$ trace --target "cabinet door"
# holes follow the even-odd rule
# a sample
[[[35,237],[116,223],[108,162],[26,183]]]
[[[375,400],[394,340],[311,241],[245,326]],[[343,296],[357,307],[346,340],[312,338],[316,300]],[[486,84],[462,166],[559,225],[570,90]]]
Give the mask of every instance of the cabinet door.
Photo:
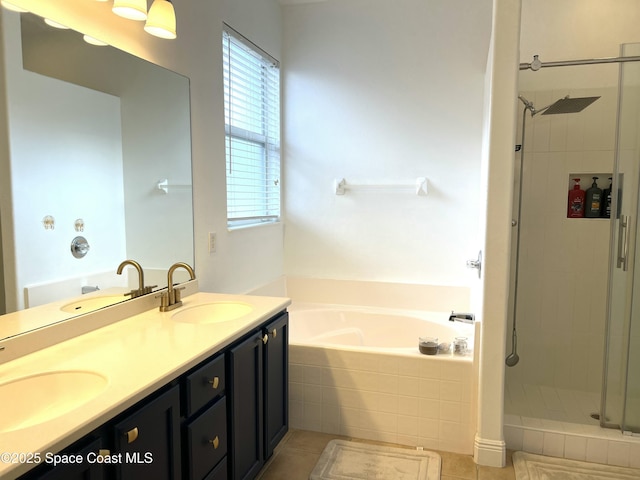
[[[268,340],[264,350],[264,375],[265,429],[265,460],[271,456],[275,447],[285,435],[288,429],[288,313],[284,314],[266,326],[264,331],[268,336]]]
[[[253,479],[264,463],[263,450],[263,434],[262,371],[262,351],[263,345],[262,334],[258,332],[229,350],[229,374],[227,379],[231,386],[230,404],[231,414],[230,418],[231,454],[231,476],[232,480]]]
[[[122,455],[121,463],[116,464],[116,478],[123,480],[153,479],[158,480],[180,480],[180,404],[179,387],[175,386],[169,390],[140,408],[134,413],[114,426],[116,453]]]
[[[99,463],[90,463],[86,461],[88,454],[97,455],[102,447],[102,439],[95,439],[84,448],[78,449],[75,446],[62,452],[75,455],[79,454],[85,461],[81,463],[66,464],[62,464],[43,472],[38,470],[19,478],[26,480],[102,480],[104,477],[104,466]]]

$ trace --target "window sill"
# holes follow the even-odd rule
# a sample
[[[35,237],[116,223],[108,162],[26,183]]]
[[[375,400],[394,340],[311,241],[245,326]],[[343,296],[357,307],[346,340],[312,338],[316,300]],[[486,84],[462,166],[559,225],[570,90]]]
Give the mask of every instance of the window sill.
[[[281,227],[283,222],[279,221],[260,223],[256,223],[245,225],[241,225],[229,227],[226,228],[229,233],[233,232],[242,231],[253,229],[269,228],[276,227]]]

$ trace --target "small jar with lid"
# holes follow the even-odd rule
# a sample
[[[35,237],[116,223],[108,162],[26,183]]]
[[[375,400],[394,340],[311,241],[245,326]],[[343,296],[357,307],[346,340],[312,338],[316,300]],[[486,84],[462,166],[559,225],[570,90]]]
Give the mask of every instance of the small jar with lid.
[[[467,354],[468,350],[468,346],[467,337],[456,337],[453,342],[452,345],[453,354],[462,356]]]

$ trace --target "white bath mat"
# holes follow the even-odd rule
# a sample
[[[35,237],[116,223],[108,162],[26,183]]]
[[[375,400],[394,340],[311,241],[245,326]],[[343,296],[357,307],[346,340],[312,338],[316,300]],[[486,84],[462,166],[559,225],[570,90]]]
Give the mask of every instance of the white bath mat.
[[[381,446],[341,440],[333,440],[328,443],[310,476],[310,480],[338,480],[356,479],[379,480],[440,480],[441,457],[433,452]]]
[[[522,452],[515,452],[512,457],[516,476],[516,480],[612,480],[635,480],[640,479],[640,470],[578,461],[538,455]]]

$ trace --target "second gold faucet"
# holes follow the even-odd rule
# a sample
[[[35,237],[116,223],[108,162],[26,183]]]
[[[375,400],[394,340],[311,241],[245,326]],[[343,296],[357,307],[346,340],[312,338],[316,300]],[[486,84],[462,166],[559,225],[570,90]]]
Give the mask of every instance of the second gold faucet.
[[[190,274],[190,280],[195,280],[196,276],[193,268],[189,265],[183,262],[179,262],[174,264],[169,268],[168,272],[167,283],[168,281],[167,291],[162,293],[160,296],[161,301],[160,310],[162,312],[170,311],[181,306],[182,304],[180,291],[185,287],[175,288],[173,284],[173,273],[179,268],[184,268]]]

